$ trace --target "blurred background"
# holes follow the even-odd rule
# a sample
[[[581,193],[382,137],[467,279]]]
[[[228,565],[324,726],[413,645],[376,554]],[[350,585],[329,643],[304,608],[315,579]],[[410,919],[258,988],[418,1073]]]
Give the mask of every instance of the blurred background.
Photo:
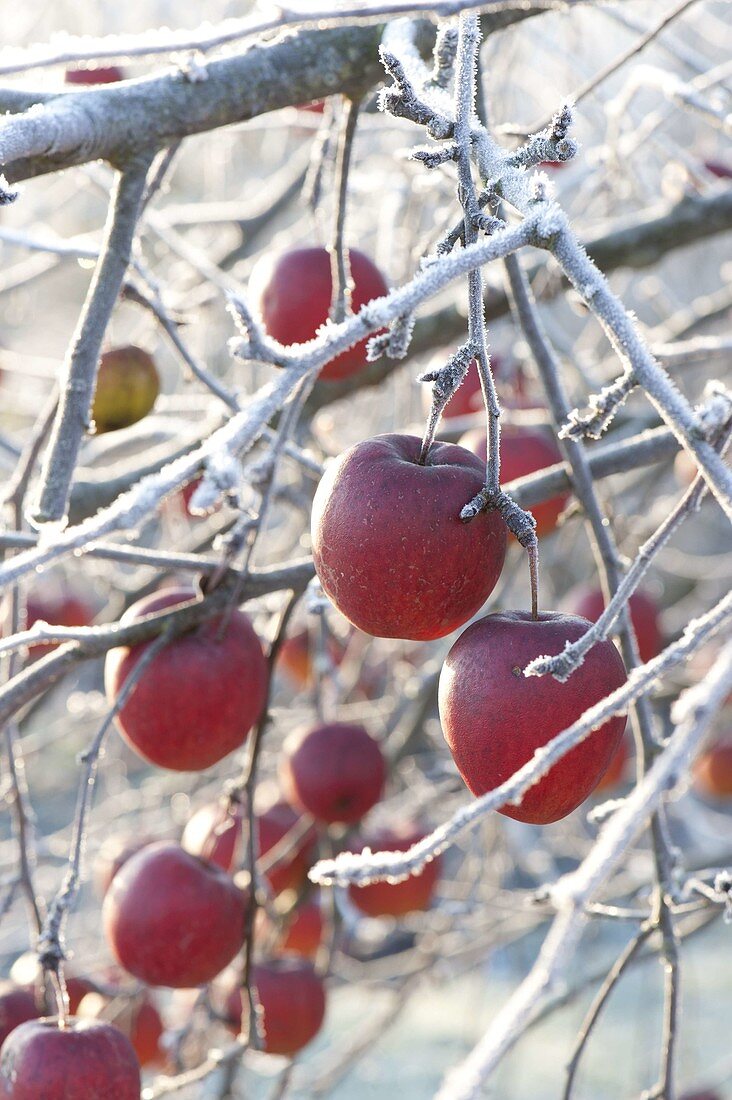
[[[397,1095],[413,1100],[431,1097],[447,1069],[467,1053],[535,959],[551,913],[535,892],[583,859],[598,831],[587,812],[603,798],[622,796],[634,779],[631,758],[614,785],[558,824],[539,829],[493,815],[446,856],[430,910],[399,919],[367,919],[339,892],[340,945],[332,957],[326,1026],[283,1079],[284,1060],[253,1053],[237,1075],[221,1073],[180,1096],[328,1096],[348,1100]],[[729,233],[674,248],[673,209],[687,198],[713,197],[731,186],[729,6],[701,0],[579,103],[574,133],[581,147],[573,162],[544,168],[581,241],[604,239],[643,219],[670,215],[658,256],[630,243],[612,268],[612,287],[637,315],[652,347],[699,339],[666,363],[679,387],[696,403],[710,377],[731,380]],[[250,273],[260,257],[328,241],[332,201],[328,177],[316,209],[304,199],[320,128],[342,110],[336,96],[323,113],[294,106],[183,142],[161,191],[142,217],[138,257],[148,285],[155,285],[190,352],[225,386],[245,396],[269,380],[271,368],[234,361],[226,347],[235,330],[225,307],[227,290],[246,296]],[[454,636],[428,644],[370,639],[331,610],[309,615],[303,603],[290,626],[291,647],[276,666],[273,712],[261,763],[262,783],[275,782],[280,745],[291,731],[314,720],[316,695],[333,716],[365,724],[394,762],[376,821],[414,818],[435,826],[469,798],[444,744],[436,712],[436,675]],[[18,202],[0,212],[0,474],[7,478],[57,375],[87,288],[103,226],[112,170],[95,164],[25,181]],[[482,52],[483,88],[490,124],[510,149],[515,128],[531,129],[660,21],[666,7],[642,2],[577,8],[528,20],[488,37]],[[377,112],[373,95],[362,108],[355,141],[346,226],[346,241],[371,256],[392,287],[403,284],[458,215],[451,168],[428,173],[406,155],[424,137],[411,123]],[[86,851],[85,884],[67,933],[73,974],[111,982],[92,871],[109,837],[177,839],[193,812],[215,799],[239,768],[234,757],[197,776],[148,767],[113,733],[103,757]],[[81,454],[79,513],[93,512],[135,481],[148,461],[204,438],[224,420],[224,406],[187,370],[151,311],[125,300],[114,311],[104,346],[139,344],[155,357],[162,388],[152,412],[133,427],[88,438]],[[100,660],[81,665],[21,716],[20,734],[35,831],[38,887],[49,898],[63,877],[83,753],[107,712]],[[353,386],[343,395],[319,382],[299,427],[298,442],[317,464],[372,434],[424,428],[425,404],[416,376],[445,362],[462,338],[433,320],[440,308],[466,312],[466,287],[456,283],[420,314],[422,350],[395,364],[377,386]],[[732,1097],[730,941],[720,908],[696,906],[679,918],[682,958],[679,1078],[683,1090],[710,1085],[722,1100]],[[639,921],[595,917],[563,988],[504,1062],[493,1093],[507,1100],[561,1097],[564,1067],[593,993]],[[609,1002],[582,1061],[575,1096],[595,1100],[638,1097],[656,1078],[660,1045],[663,975],[656,955],[632,966]],[[729,529],[717,505],[707,500],[659,556],[642,586],[656,609],[664,645],[723,595],[731,581]],[[243,3],[45,3],[33,0],[4,22],[5,47],[48,43],[57,32],[96,36],[195,26],[247,14]],[[39,618],[76,625],[68,601],[77,601],[78,624],[114,622],[131,602],[171,578],[159,569],[83,556],[36,576],[24,589]],[[579,405],[620,372],[603,334],[572,291],[555,292],[559,274],[546,258],[532,255],[534,288],[573,400]],[[622,553],[631,560],[688,486],[689,471],[679,459],[603,479],[597,487]],[[732,853],[732,800],[688,775],[669,797],[670,822],[687,871],[726,865]],[[542,605],[569,607],[579,586],[598,583],[582,519],[568,498],[553,529],[540,541]],[[318,476],[285,457],[275,506],[254,557],[257,567],[291,560],[309,553],[309,509]],[[535,427],[549,421],[528,349],[508,312],[488,324],[509,423]],[[238,514],[225,500],[209,515],[193,516],[181,495],[164,501],[130,543],[213,556]],[[17,881],[17,844],[6,812],[0,822],[0,959],[3,977],[33,943]],[[177,994],[154,994],[166,1027],[161,1048],[191,1066],[209,1046],[230,1041],[223,1025]],[[637,912],[649,899],[651,856],[642,840],[628,855],[601,899]],[[681,690],[704,675],[714,656],[713,644],[663,681],[653,699],[661,723]],[[528,606],[525,560],[514,541],[490,610]],[[617,441],[659,424],[657,413],[641,395],[630,397],[607,437]],[[64,83],[64,67],[1,78],[6,86],[55,91]],[[269,638],[282,593],[246,605],[261,638]],[[479,410],[444,419],[441,434],[452,441],[483,422]],[[123,63],[125,78],[144,77],[172,64],[166,57]],[[720,716],[714,738],[732,737],[730,706]],[[261,445],[245,459],[244,482],[266,451]],[[498,294],[504,278],[499,266],[484,275]]]

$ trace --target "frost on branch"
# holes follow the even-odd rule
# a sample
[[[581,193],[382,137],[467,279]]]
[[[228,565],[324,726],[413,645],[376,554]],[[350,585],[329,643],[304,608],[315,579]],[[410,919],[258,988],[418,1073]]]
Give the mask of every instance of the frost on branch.
[[[597,394],[591,396],[588,403],[589,411],[583,414],[576,408],[569,413],[566,424],[559,431],[559,437],[580,441],[585,438],[599,439],[607,429],[617,413],[637,384],[632,371],[628,370],[610,385],[604,388]]]
[[[556,114],[547,128],[531,136],[527,142],[508,157],[506,162],[515,167],[521,166],[527,167],[546,162],[567,162],[575,156],[578,149],[576,142],[567,135],[573,122],[573,105],[566,102]]]
[[[405,358],[408,352],[416,320],[414,312],[398,316],[390,326],[387,332],[373,336],[368,342],[367,349],[367,361],[372,362],[377,360],[385,353],[389,359],[400,359]]]

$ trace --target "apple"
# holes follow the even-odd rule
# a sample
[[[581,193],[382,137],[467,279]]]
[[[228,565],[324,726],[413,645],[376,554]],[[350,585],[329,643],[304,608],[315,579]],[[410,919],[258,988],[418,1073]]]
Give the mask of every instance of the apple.
[[[31,991],[6,980],[0,983],[0,1045],[4,1042],[7,1036],[17,1027],[24,1022],[35,1019],[39,1016],[34,996]]]
[[[93,878],[96,890],[100,897],[104,897],[113,879],[117,873],[130,857],[150,844],[156,841],[155,837],[145,835],[141,837],[117,836],[108,837],[102,844],[94,862],[93,873]]]
[[[347,619],[370,635],[427,641],[449,634],[480,609],[499,579],[505,556],[506,527],[498,512],[484,512],[465,525],[459,518],[461,510],[483,487],[484,466],[477,457],[459,446],[434,442],[423,466],[419,462],[421,442],[416,436],[392,434],[371,438],[349,449],[328,466],[315,494],[312,512],[312,545],[316,572],[327,595]]]
[[[94,611],[90,605],[80,597],[68,591],[55,595],[39,591],[29,595],[26,602],[25,629],[30,630],[36,622],[43,621],[52,626],[75,627],[89,627],[94,620]],[[29,647],[28,653],[29,659],[34,660],[56,649],[58,644],[48,643],[37,643]]]
[[[704,167],[717,178],[726,179],[732,178],[732,165],[716,159],[711,159],[704,162]]]
[[[324,114],[325,102],[323,99],[317,99],[306,103],[298,104],[296,107],[297,110],[305,111],[319,115]]]
[[[630,616],[638,644],[641,661],[645,663],[658,655],[663,647],[663,641],[658,616],[658,607],[655,600],[642,590],[638,589],[631,595],[629,601]],[[584,585],[576,588],[567,595],[566,603],[569,612],[595,623],[606,607],[601,588]]]
[[[102,66],[94,68],[78,68],[66,70],[64,79],[67,84],[80,85],[94,85],[114,83],[125,79],[122,70],[116,66]]]
[[[145,761],[176,771],[197,771],[211,766],[242,745],[261,712],[266,698],[268,671],[261,644],[247,616],[235,607],[171,639],[151,660],[135,684],[134,690],[115,716],[123,738]],[[105,686],[110,705],[116,701],[124,683],[152,642],[130,647],[118,647],[108,652],[105,664]],[[124,624],[135,622],[151,614],[195,599],[193,590],[172,588],[149,595],[131,606],[119,621]]]
[[[257,912],[255,939],[257,943],[264,942],[270,943],[274,954],[292,953],[312,959],[316,956],[323,938],[323,918],[321,906],[318,900],[309,897],[283,916],[281,930],[274,924],[265,910],[260,908]]]
[[[562,457],[555,440],[540,429],[507,425],[502,427],[500,448],[501,470],[501,485],[562,462]],[[535,519],[537,535],[547,535],[556,528],[560,516],[567,504],[570,494],[563,493],[530,507]],[[486,432],[476,428],[461,438],[461,445],[477,455],[482,462],[486,462]]]
[[[118,1029],[129,1039],[141,1067],[158,1066],[164,1061],[164,1053],[159,1043],[165,1030],[159,1013],[150,996],[145,991],[136,995],[121,995],[111,998],[97,992],[88,993],[80,1003],[77,1014],[79,1018],[100,1020],[111,1024]]]
[[[696,760],[693,771],[695,786],[704,795],[712,799],[727,800],[732,799],[732,740],[721,739],[714,742],[707,747]]]
[[[588,620],[555,612],[541,612],[535,621],[529,613],[513,611],[485,616],[462,633],[449,652],[439,677],[438,704],[444,735],[463,780],[474,795],[479,796],[499,786],[534,757],[534,753],[581,717],[584,711],[622,685],[627,678],[621,656],[611,641],[598,642],[566,683],[560,683],[550,676],[526,677],[521,672],[535,657],[560,654],[567,642],[576,641],[588,628]],[[521,821],[534,824],[546,824],[565,817],[582,803],[599,783],[620,743],[626,723],[625,715],[611,718],[560,759],[539,782],[529,788],[518,805],[504,805],[498,812]]]
[[[462,383],[447,403],[442,413],[442,420],[448,420],[474,415],[484,408],[483,396],[476,361],[472,360]],[[505,401],[512,405],[516,402],[522,403],[525,385],[524,377],[521,369],[502,355],[491,354],[491,369],[499,393],[503,393]],[[432,403],[432,386],[422,383],[422,396],[425,413],[429,413]]]
[[[324,824],[352,824],[360,820],[378,801],[382,793],[386,777],[386,763],[379,744],[363,726],[333,721],[297,731],[286,740],[280,760],[279,774],[283,792],[290,803]]]
[[[106,1023],[71,1017],[64,1028],[54,1018],[34,1020],[22,1024],[9,1035],[0,1049],[0,1087],[2,1095],[13,1100],[86,1100],[140,1100],[140,1068],[130,1042],[120,1031]]]
[[[421,871],[400,882],[394,883],[383,881],[349,887],[349,898],[360,911],[371,917],[401,917],[415,911],[428,910],[441,872],[441,858],[437,857],[425,865]],[[359,847],[353,850],[361,851],[366,846],[374,852],[383,851],[404,852],[428,835],[425,830],[412,822],[399,822],[388,827],[372,828],[361,834]]]
[[[626,775],[631,757],[631,752],[627,736],[624,735],[620,741],[607,769],[594,790],[595,795],[604,794],[622,785],[626,780]]]
[[[160,380],[154,359],[147,351],[133,344],[108,350],[101,355],[91,413],[98,434],[125,428],[139,421],[152,410],[160,390]]]
[[[284,345],[305,343],[315,338],[320,328],[329,318],[332,295],[331,260],[327,249],[314,247],[296,249],[277,255],[266,255],[256,265],[250,278],[249,293],[269,335]],[[382,275],[370,259],[356,248],[349,251],[352,288],[351,303],[353,312],[357,313],[363,305],[388,293],[388,288]],[[366,354],[367,337],[323,366],[319,379],[337,380],[349,377],[363,369],[367,365]]]
[[[148,846],[129,859],[115,877],[104,899],[102,912],[105,935],[115,958],[128,972],[148,984],[179,988],[201,985],[213,979],[234,957],[244,943],[247,897],[219,867],[191,855],[177,845],[161,842]]]
[[[325,988],[310,962],[298,955],[284,955],[255,964],[252,968],[251,982],[261,1009],[260,1030],[263,1034],[263,1050],[269,1054],[293,1055],[307,1045],[321,1029],[325,1014]],[[243,1002],[241,985],[237,984],[226,993],[226,1014],[229,1027],[236,1033],[240,1032]]]
[[[311,686],[313,679],[314,646],[310,632],[306,627],[285,639],[278,652],[278,666],[283,669],[296,687],[305,688]],[[345,644],[329,633],[326,641],[326,645],[329,658],[336,667],[342,663],[346,651]]]
[[[258,841],[258,862],[266,858],[269,852],[283,842],[286,853],[272,868],[265,871],[265,876],[273,893],[278,894],[287,889],[300,889],[307,879],[307,873],[315,856],[316,836],[311,826],[291,847],[285,839],[300,825],[301,815],[286,802],[276,799],[256,814]],[[185,850],[213,863],[231,874],[245,864],[245,814],[241,803],[225,800],[203,807],[193,815],[186,826],[181,842]]]

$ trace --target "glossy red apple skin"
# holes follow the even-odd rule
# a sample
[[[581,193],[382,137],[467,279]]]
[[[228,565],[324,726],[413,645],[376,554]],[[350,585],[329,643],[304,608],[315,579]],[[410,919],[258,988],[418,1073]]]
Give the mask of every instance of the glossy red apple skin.
[[[261,1028],[263,1035],[262,1049],[269,1054],[292,1055],[304,1048],[319,1032],[324,1021],[326,1003],[324,983],[316,974],[311,963],[298,955],[283,955],[253,965],[251,979],[262,1011]],[[238,985],[229,990],[226,1000],[226,1013],[231,1029],[237,1033],[240,1029],[242,1010],[242,992]]]
[[[10,981],[2,981],[0,985],[0,1046],[13,1030],[21,1024],[37,1018],[39,1014],[36,1007],[35,1000],[32,990],[21,987]]]
[[[128,1039],[117,1029],[105,1023],[71,1018],[66,1028],[60,1029],[55,1019],[39,1019],[22,1024],[6,1039],[0,1051],[0,1095],[15,1100],[125,1100],[139,1100],[141,1083],[139,1064]]]
[[[732,739],[727,741],[722,740],[712,744],[704,751],[700,755],[694,765],[694,778],[697,789],[706,796],[713,799],[724,800],[732,800]]]
[[[103,903],[103,923],[107,941],[118,962],[130,973],[148,984],[179,988],[198,986],[212,980],[235,956],[243,945],[248,898],[221,869],[189,854],[177,845],[160,842],[144,849],[128,861],[115,877]]]
[[[213,863],[231,874],[245,864],[245,824],[243,807],[238,803],[219,802],[201,808],[188,822],[181,841],[183,848],[190,853]],[[307,829],[283,859],[264,874],[274,895],[289,889],[299,890],[307,879],[307,873],[315,857],[316,837],[312,827]],[[266,858],[269,852],[297,827],[302,816],[283,800],[276,800],[256,814],[258,839],[258,862]]]
[[[508,612],[483,617],[468,628],[451,648],[441,671],[438,695],[439,711],[444,735],[463,780],[474,795],[479,796],[504,783],[542,747],[575,722],[591,706],[625,683],[626,673],[620,654],[610,641],[598,643],[587,654],[583,664],[566,683],[559,683],[552,676],[524,677],[521,672],[533,658],[561,653],[567,641],[575,641],[588,629],[588,620],[554,612],[540,613],[536,622],[525,612]],[[624,733],[626,716],[612,718],[563,757],[539,782],[527,790],[519,806],[505,805],[498,812],[530,824],[546,824],[561,819],[578,807],[592,792],[607,769]]]
[[[324,928],[321,905],[317,899],[308,898],[300,903],[285,919],[281,932],[277,933],[265,910],[259,909],[257,913],[256,943],[272,943],[272,953],[276,955],[292,953],[314,960],[322,941]]]
[[[91,69],[67,69],[65,73],[65,83],[75,85],[98,85],[118,82],[124,79],[124,74],[118,66],[104,66]]]
[[[500,448],[501,464],[501,485],[562,462],[562,457],[556,442],[547,434],[536,428],[507,425],[502,427]],[[556,528],[559,518],[566,506],[570,495],[563,493],[529,507],[535,519],[537,536],[547,535]],[[486,462],[486,432],[476,428],[461,438],[461,445],[477,455],[482,462]]]
[[[657,603],[648,594],[639,589],[632,594],[629,600],[630,615],[638,644],[641,661],[645,663],[658,655],[663,647],[663,640],[659,622]],[[601,589],[583,586],[569,593],[566,601],[569,612],[594,622],[598,620],[605,608],[605,603]]]
[[[416,436],[382,435],[357,444],[328,466],[313,501],[311,530],[315,568],[325,592],[349,621],[370,635],[427,641],[449,634],[480,609],[497,582],[505,559],[506,528],[497,512],[485,512],[466,525],[459,520],[460,510],[482,489],[484,468],[479,459],[460,447],[445,443],[433,443],[424,466],[418,464],[421,442]]]
[[[300,248],[274,256],[263,256],[252,273],[249,286],[252,300],[259,312],[268,334],[284,345],[300,344],[312,340],[321,326],[328,320],[331,306],[332,284],[329,252],[323,248]],[[349,252],[352,284],[351,306],[355,314],[367,303],[388,293],[386,282],[376,266],[365,254],[352,248]],[[366,338],[339,355],[324,366],[319,375],[320,380],[340,380],[359,372],[366,366]]]
[[[286,740],[280,760],[280,781],[283,792],[290,803],[325,824],[352,824],[358,821],[374,806],[381,796],[386,778],[386,764],[379,745],[363,726],[348,723],[332,722],[297,731]]]
[[[164,1054],[160,1042],[165,1030],[159,1013],[155,1005],[147,993],[129,997],[120,996],[111,998],[97,992],[86,994],[79,1005],[77,1014],[80,1018],[101,1020],[111,1024],[119,1030],[129,1039],[141,1067],[158,1066],[164,1062]]]
[[[234,608],[227,615],[215,617],[172,639],[148,664],[116,718],[122,736],[143,759],[157,766],[178,771],[197,771],[211,766],[242,745],[262,710],[266,695],[268,672],[262,646],[246,614]],[[130,647],[120,647],[109,651],[105,665],[105,686],[110,703],[116,699],[123,684],[152,642]],[[195,598],[192,590],[177,588],[155,593],[135,603],[120,620],[125,624]]]
[[[402,917],[412,912],[428,910],[441,872],[441,857],[437,858],[426,864],[421,872],[397,883],[381,882],[349,887],[349,898],[359,910],[370,917]],[[353,849],[359,851],[368,846],[373,852],[382,851],[404,852],[424,838],[426,831],[413,823],[404,822],[390,827],[374,828],[363,832],[360,837],[360,845]]]

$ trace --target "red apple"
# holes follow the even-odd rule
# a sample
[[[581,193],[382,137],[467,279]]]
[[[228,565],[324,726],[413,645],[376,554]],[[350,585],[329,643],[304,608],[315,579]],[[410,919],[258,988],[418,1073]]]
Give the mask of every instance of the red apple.
[[[295,109],[321,115],[324,113],[325,103],[324,99],[318,99],[309,102],[297,105]]]
[[[629,599],[630,616],[638,644],[641,661],[645,663],[658,655],[663,647],[663,641],[658,618],[658,608],[655,600],[642,590],[636,590]],[[598,620],[606,606],[600,587],[580,586],[568,594],[566,602],[569,612],[594,622]]]
[[[0,1045],[4,1042],[6,1038],[16,1027],[25,1022],[37,1018],[39,1014],[37,1010],[33,993],[29,990],[21,987],[10,981],[2,981],[0,985]]]
[[[385,916],[400,917],[415,911],[421,911],[429,908],[441,870],[441,859],[438,857],[425,865],[422,871],[398,883],[392,883],[385,881],[349,887],[349,896],[354,905],[365,914],[372,917],[381,917]],[[424,838],[426,834],[425,830],[408,821],[386,828],[371,829],[361,835],[358,851],[368,846],[373,852],[382,851],[404,852]]]
[[[133,345],[111,349],[103,353],[100,359],[91,414],[98,434],[125,428],[139,421],[152,410],[160,390],[160,380],[154,359],[146,350]]]
[[[330,254],[325,248],[302,248],[289,251],[278,256],[266,255],[255,266],[249,282],[250,295],[270,336],[285,345],[306,343],[315,337],[319,329],[328,319],[331,307],[332,287]],[[365,254],[352,248],[349,252],[352,284],[351,304],[354,314],[367,303],[388,293],[388,288],[379,270]],[[351,376],[366,367],[366,338],[327,363],[320,372],[320,379],[335,380]]]
[[[694,765],[694,779],[697,789],[704,795],[713,799],[728,800],[732,797],[732,740],[720,740],[709,745],[707,749],[701,753]]]
[[[317,899],[306,899],[284,917],[281,930],[277,929],[263,908],[257,911],[257,925],[255,938],[258,943],[267,941],[273,945],[272,949],[274,954],[293,953],[311,959],[316,956],[323,938],[323,918],[321,906]]]
[[[85,995],[78,1008],[78,1016],[83,1019],[92,1019],[104,1021],[119,1029],[130,1041],[141,1067],[158,1066],[164,1061],[164,1053],[160,1045],[160,1041],[164,1033],[164,1028],[159,1012],[149,995],[144,992],[134,995],[121,995],[111,998],[95,992]]]
[[[307,1045],[319,1032],[325,1016],[325,989],[322,979],[317,976],[311,963],[298,955],[285,955],[256,964],[252,968],[251,981],[261,1008],[260,1029],[263,1034],[263,1050],[269,1054],[293,1055]],[[237,985],[229,990],[226,999],[226,1013],[230,1028],[236,1033],[240,1031],[243,1003],[241,986]]]
[[[71,1018],[66,1026],[60,1028],[56,1019],[33,1020],[22,1024],[11,1033],[0,1050],[0,1084],[3,1096],[17,1100],[110,1100],[139,1100],[141,1083],[139,1064],[129,1041],[120,1031],[106,1023]]]
[[[560,654],[566,643],[579,639],[588,627],[587,619],[553,612],[541,613],[536,621],[525,612],[507,612],[484,617],[464,631],[448,654],[441,673],[438,693],[439,711],[445,737],[464,782],[476,797],[502,784],[558,734],[578,720],[584,711],[622,685],[626,678],[623,662],[615,646],[609,640],[594,645],[567,683],[560,683],[550,676],[526,677],[521,672],[535,657]],[[567,753],[538,783],[527,789],[519,805],[504,805],[498,812],[531,824],[544,824],[561,819],[582,803],[597,786],[619,745],[626,723],[625,715],[612,718]]]
[[[141,837],[119,836],[108,837],[101,846],[94,862],[93,877],[96,889],[100,897],[104,897],[114,877],[129,858],[145,847],[155,842],[156,838],[146,835]]]
[[[114,83],[125,79],[122,70],[116,66],[102,66],[94,68],[85,68],[67,69],[65,73],[65,83],[79,85],[94,85]]]
[[[266,695],[268,671],[261,644],[247,616],[235,607],[170,640],[152,659],[138,679],[133,691],[115,718],[123,737],[144,760],[175,771],[198,771],[212,765],[242,745],[261,712]],[[105,684],[109,703],[115,703],[124,683],[151,643],[119,648],[108,651],[105,666]],[[178,588],[152,594],[131,606],[121,619],[122,624],[138,621],[148,615],[194,599],[194,591]]]
[[[624,735],[612,757],[608,767],[594,791],[595,795],[604,794],[615,789],[625,782],[631,754],[628,738]]]
[[[103,903],[103,921],[106,938],[117,960],[127,971],[148,984],[182,988],[204,984],[217,975],[234,957],[241,948],[244,940],[247,897],[221,869],[189,854],[177,845],[161,842],[149,846],[131,857],[115,877]]]
[[[88,627],[94,619],[94,610],[82,599],[68,591],[55,597],[50,593],[37,592],[28,596],[26,604],[26,615],[25,628],[30,630],[36,622],[43,621],[52,626],[75,627]],[[48,643],[39,643],[30,646],[28,652],[29,658],[34,660],[56,649],[58,644]]]
[[[449,420],[472,415],[481,411],[484,407],[482,391],[476,361],[472,360],[461,385],[449,400],[442,414],[442,420]],[[512,403],[523,394],[524,386],[523,376],[516,366],[501,355],[491,354],[491,369],[499,392],[503,391],[506,399]],[[426,413],[430,410],[432,399],[432,386],[423,383],[422,388],[423,405]]]
[[[324,590],[344,616],[363,631],[377,636],[429,641],[450,633],[480,609],[499,579],[505,556],[506,528],[498,512],[484,512],[466,525],[459,518],[461,509],[483,486],[483,467],[478,458],[450,443],[433,443],[424,465],[419,464],[421,442],[416,436],[382,435],[355,445],[328,466],[315,495],[312,513],[312,538],[315,567]]]
[[[300,815],[285,801],[275,801],[256,814],[258,839],[258,862],[265,860],[271,850],[283,843],[283,855],[272,867],[264,872],[272,893],[278,894],[287,889],[299,889],[305,881],[314,856],[316,837],[311,826],[291,846],[288,842],[288,833],[294,835],[302,819]],[[241,804],[221,801],[199,809],[189,821],[185,828],[181,842],[184,850],[211,862],[228,872],[232,873],[245,863],[244,809]]]
[[[501,430],[500,456],[501,460],[501,485],[562,462],[562,456],[554,439],[538,428],[506,425]],[[539,536],[546,535],[555,529],[559,518],[569,499],[569,493],[562,493],[545,501],[532,505],[530,509],[536,520],[536,529]],[[486,432],[476,428],[461,438],[461,445],[477,455],[482,462],[486,462]]]
[[[290,803],[313,816],[317,820],[327,824],[352,824],[360,820],[380,798],[386,778],[386,765],[380,746],[362,726],[337,722],[319,724],[313,728],[297,731],[285,741],[280,762],[280,780],[284,794]]]
[[[711,159],[704,162],[704,167],[717,178],[726,179],[732,178],[732,165],[716,159]]]

